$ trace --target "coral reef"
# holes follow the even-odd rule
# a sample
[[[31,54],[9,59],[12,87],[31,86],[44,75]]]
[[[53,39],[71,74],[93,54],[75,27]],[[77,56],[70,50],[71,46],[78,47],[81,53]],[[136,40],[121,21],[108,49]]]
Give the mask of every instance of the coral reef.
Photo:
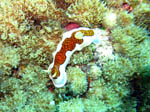
[[[0,84],[0,112],[137,112],[147,112],[150,108],[149,102],[150,86],[149,80],[150,68],[150,14],[150,0],[60,0],[5,0],[1,0],[0,5]],[[103,29],[106,34],[102,34],[100,45],[91,44],[90,46],[86,47],[80,51],[75,52],[72,56],[70,61],[66,68],[68,80],[66,85],[61,88],[55,88],[48,76],[48,74],[44,71],[52,61],[52,54],[56,49],[57,44],[62,40],[62,34],[66,31],[65,27],[70,23],[74,23],[78,26]]]

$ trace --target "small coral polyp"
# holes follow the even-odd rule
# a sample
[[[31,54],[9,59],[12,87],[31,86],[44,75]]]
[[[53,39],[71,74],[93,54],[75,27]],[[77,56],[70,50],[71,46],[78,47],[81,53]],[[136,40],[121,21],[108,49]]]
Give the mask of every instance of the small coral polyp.
[[[100,34],[101,29],[91,29],[82,27],[80,28],[74,29],[63,34],[63,38],[61,42],[58,45],[56,50],[53,54],[53,61],[51,65],[49,67],[47,71],[50,75],[49,76],[50,78],[53,82],[54,86],[59,88],[64,86],[67,80],[67,76],[65,70],[66,67],[69,61],[71,56],[75,51],[79,51],[83,48],[91,44],[94,40],[99,38],[100,37],[96,34]]]

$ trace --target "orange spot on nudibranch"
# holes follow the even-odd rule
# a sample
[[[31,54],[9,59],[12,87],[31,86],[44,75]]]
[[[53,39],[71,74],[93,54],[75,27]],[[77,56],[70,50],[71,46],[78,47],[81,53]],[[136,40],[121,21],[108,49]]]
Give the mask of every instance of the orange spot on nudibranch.
[[[59,69],[60,65],[64,63],[66,59],[66,52],[68,51],[72,51],[76,46],[76,44],[81,44],[83,43],[83,39],[77,39],[75,36],[76,33],[79,32],[83,33],[83,36],[92,36],[94,35],[94,31],[92,30],[80,30],[72,33],[71,37],[67,38],[63,41],[62,46],[60,50],[60,51],[57,52],[55,56],[54,65],[51,71],[52,76],[54,79],[60,76],[60,72]]]

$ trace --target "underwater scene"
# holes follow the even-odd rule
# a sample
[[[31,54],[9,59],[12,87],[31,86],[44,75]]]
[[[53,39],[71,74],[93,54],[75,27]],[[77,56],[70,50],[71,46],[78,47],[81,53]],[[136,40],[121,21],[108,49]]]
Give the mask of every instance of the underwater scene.
[[[0,0],[0,112],[150,112],[150,0]]]

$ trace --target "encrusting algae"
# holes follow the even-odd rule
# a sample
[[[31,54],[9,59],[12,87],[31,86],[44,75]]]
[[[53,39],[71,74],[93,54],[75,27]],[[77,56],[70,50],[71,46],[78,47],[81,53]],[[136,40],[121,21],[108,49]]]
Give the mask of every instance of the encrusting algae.
[[[150,85],[149,81],[150,51],[150,40],[149,36],[150,32],[150,0],[61,0],[63,1],[55,0],[1,0],[0,5],[0,87],[0,112],[86,112],[148,112],[150,106],[148,102],[150,99],[149,93]],[[64,76],[64,72],[66,76],[64,82],[57,86],[58,82],[53,81],[60,76]],[[81,46],[84,41],[90,42]],[[86,40],[86,37],[92,37],[92,39]],[[68,28],[68,24],[72,24],[72,26]],[[48,73],[44,71],[48,68]],[[74,38],[73,40],[67,40]],[[62,81],[60,77],[60,82]]]

